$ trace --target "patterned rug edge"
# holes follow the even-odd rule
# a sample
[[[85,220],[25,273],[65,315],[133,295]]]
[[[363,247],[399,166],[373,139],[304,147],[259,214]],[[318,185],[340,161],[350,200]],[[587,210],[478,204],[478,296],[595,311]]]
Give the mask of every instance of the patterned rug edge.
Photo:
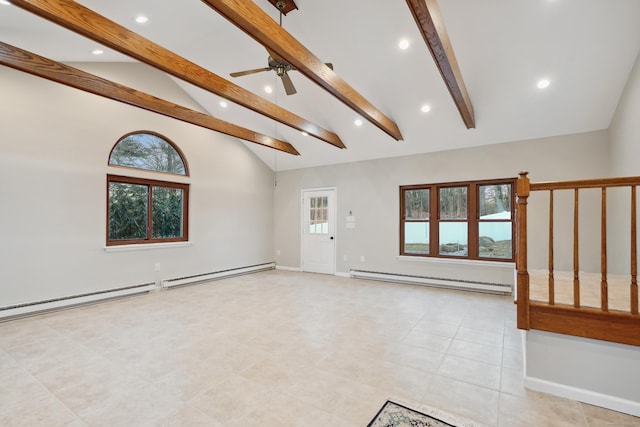
[[[403,399],[396,399],[388,398],[386,402],[382,405],[367,427],[376,427],[378,426],[391,427],[407,425],[427,426],[460,427],[486,427],[484,424],[473,421],[424,404],[418,404],[415,402],[408,402]],[[405,411],[417,414],[416,421],[419,421],[420,415],[433,420],[435,424],[392,424],[386,423],[380,424],[378,419],[388,405],[394,405],[401,408]]]

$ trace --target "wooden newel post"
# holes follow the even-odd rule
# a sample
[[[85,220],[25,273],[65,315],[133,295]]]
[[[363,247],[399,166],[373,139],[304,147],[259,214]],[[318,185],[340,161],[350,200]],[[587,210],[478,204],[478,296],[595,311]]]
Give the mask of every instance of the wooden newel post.
[[[517,182],[517,208],[516,212],[517,250],[516,260],[517,278],[517,301],[517,328],[529,330],[529,274],[527,268],[527,202],[530,192],[530,182],[527,176],[528,172],[524,171],[519,174]]]

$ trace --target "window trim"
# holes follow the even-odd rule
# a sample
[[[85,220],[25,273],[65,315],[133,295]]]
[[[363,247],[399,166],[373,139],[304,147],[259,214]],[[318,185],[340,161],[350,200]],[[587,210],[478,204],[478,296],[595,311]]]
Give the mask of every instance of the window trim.
[[[404,257],[433,258],[468,260],[495,262],[515,262],[515,235],[516,231],[515,216],[515,199],[517,178],[510,178],[470,181],[448,182],[429,184],[406,185],[399,187],[399,256]],[[510,258],[499,258],[481,257],[479,253],[479,224],[489,222],[508,222],[512,224],[511,231],[512,253]],[[480,186],[496,185],[511,184],[511,218],[507,220],[494,219],[490,220],[480,220],[479,216],[480,208]],[[467,235],[467,256],[445,255],[439,253],[440,246],[439,237],[439,226],[441,222],[463,222],[468,224]],[[440,210],[439,189],[448,187],[467,187],[467,220],[455,220],[449,219],[441,221],[440,216]],[[428,222],[429,236],[429,254],[405,253],[405,223],[423,223]],[[409,190],[429,190],[429,219],[406,220],[405,192]]]
[[[137,245],[143,245],[159,243],[178,242],[187,242],[189,235],[188,222],[189,214],[189,184],[135,177],[107,174],[106,187],[106,246]],[[147,238],[142,239],[110,240],[109,235],[109,201],[110,203],[109,191],[111,182],[139,185],[144,185],[149,187],[147,209]],[[171,188],[183,189],[182,236],[173,238],[153,238],[152,227],[153,227],[152,214],[153,205],[152,200],[153,192],[150,187],[157,186]]]

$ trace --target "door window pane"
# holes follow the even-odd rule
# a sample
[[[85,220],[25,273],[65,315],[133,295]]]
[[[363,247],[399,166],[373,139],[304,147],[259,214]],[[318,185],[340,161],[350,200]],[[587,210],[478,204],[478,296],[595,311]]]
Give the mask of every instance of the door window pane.
[[[419,190],[409,190],[405,191],[405,215],[406,219],[429,219],[429,189],[421,189]]]
[[[481,222],[479,225],[479,257],[512,259],[512,250],[512,222]]]
[[[328,225],[328,197],[310,197],[309,220],[309,234],[329,234]]]
[[[140,185],[125,183],[110,182],[109,185],[109,240],[145,239],[147,234],[147,223],[148,187],[144,185]]]
[[[452,187],[440,188],[439,201],[440,199],[440,220],[455,219],[463,220],[467,219],[467,186],[463,187]]]
[[[405,222],[404,235],[404,253],[417,254],[429,254],[429,222]]]
[[[465,222],[439,222],[439,239],[440,243],[439,250],[440,255],[451,256],[468,256],[468,224]]]
[[[154,186],[152,189],[152,238],[175,238],[183,236],[183,189]]]
[[[479,186],[480,219],[503,219],[507,220],[511,219],[511,184],[501,184],[497,185],[489,185]]]

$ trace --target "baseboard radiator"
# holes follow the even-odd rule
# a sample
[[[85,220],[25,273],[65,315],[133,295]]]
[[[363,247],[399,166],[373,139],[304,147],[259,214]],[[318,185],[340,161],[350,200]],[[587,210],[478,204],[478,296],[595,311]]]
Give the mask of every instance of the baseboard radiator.
[[[0,307],[0,321],[5,321],[23,317],[31,316],[47,312],[65,309],[104,301],[149,292],[157,288],[155,283],[147,283],[145,284],[137,285],[70,296],[61,297],[53,299],[32,302]]]
[[[162,288],[169,288],[194,284],[236,276],[258,272],[260,271],[271,270],[275,268],[275,261],[267,263],[244,267],[224,270],[196,275],[166,280],[162,281]]]
[[[391,282],[438,287],[461,290],[481,292],[505,295],[510,295],[512,292],[512,286],[508,284],[503,284],[440,278],[421,276],[357,270],[350,270],[350,276],[354,278],[366,279]]]

